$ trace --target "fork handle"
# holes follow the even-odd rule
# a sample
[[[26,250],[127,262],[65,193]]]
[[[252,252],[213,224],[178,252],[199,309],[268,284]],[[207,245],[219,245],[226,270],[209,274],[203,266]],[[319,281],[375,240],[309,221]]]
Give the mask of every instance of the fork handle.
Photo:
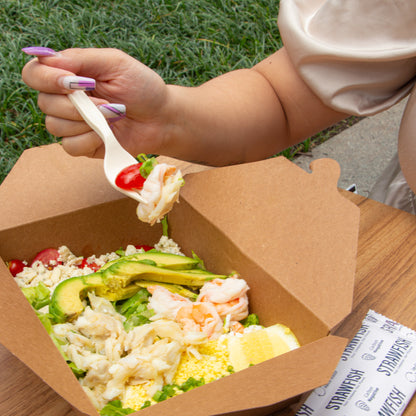
[[[104,142],[105,146],[112,145],[114,139],[116,140],[103,114],[101,113],[85,92],[81,90],[77,90],[67,96],[87,123],[100,137]]]

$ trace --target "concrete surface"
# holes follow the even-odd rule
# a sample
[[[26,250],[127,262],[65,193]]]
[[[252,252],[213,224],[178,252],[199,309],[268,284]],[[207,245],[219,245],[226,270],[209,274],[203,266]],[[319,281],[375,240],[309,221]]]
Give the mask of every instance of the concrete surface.
[[[341,175],[337,186],[345,189],[352,184],[356,184],[358,195],[368,196],[374,184],[396,151],[397,147],[397,140],[400,122],[404,108],[406,104],[406,99],[391,108],[379,114],[365,118],[322,144],[312,149],[310,153],[299,156],[294,160],[295,164],[310,172],[309,165],[312,160],[329,157],[337,161],[341,168]]]

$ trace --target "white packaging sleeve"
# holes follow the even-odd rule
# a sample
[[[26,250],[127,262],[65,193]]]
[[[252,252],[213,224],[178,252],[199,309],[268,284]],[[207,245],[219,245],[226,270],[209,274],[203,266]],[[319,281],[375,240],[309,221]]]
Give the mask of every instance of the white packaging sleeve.
[[[337,366],[328,384],[313,390],[296,414],[296,416],[396,416],[401,415],[415,392],[416,386],[416,332],[375,312],[370,310],[364,319],[361,327],[345,349]]]

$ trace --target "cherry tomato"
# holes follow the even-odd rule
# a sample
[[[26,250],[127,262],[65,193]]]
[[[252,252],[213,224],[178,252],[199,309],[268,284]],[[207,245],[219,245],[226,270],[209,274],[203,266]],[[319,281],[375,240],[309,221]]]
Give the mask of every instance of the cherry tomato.
[[[140,174],[140,168],[143,163],[139,163],[132,165],[125,168],[117,175],[115,182],[117,186],[125,190],[141,190],[146,179]]]
[[[26,266],[21,260],[13,259],[8,262],[8,266],[10,273],[14,276],[23,271],[24,267]]]
[[[39,261],[43,263],[46,267],[54,267],[58,264],[62,264],[63,263],[58,261],[59,255],[59,253],[57,249],[53,248],[48,248],[39,252],[32,261],[31,266],[32,264],[33,266],[34,262]]]
[[[81,263],[78,267],[80,268],[84,268],[87,267],[93,270],[94,271],[96,271],[100,269],[100,265],[99,267],[95,262],[88,262],[86,258],[84,258]]]
[[[154,247],[147,245],[135,245],[135,248],[138,249],[145,249],[143,250],[148,251],[154,249]]]

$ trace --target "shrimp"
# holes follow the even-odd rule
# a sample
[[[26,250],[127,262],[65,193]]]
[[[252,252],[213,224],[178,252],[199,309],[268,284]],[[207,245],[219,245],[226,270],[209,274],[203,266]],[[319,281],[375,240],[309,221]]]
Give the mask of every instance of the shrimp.
[[[209,302],[193,302],[179,294],[173,293],[164,287],[153,285],[146,288],[152,295],[149,301],[149,307],[155,311],[155,315],[151,317],[151,321],[163,318],[172,320],[182,325],[182,329],[186,332],[188,331],[202,333],[208,337],[221,334],[222,326],[222,322],[214,306]]]
[[[231,321],[240,321],[248,316],[248,301],[247,292],[249,288],[245,280],[234,277],[230,277],[226,279],[214,279],[211,281],[204,284],[200,291],[197,301],[213,303],[220,317],[223,319],[229,314]]]
[[[196,332],[200,332],[206,335],[210,339],[218,338],[222,333],[223,326],[222,321],[215,308],[210,302],[195,302],[188,305],[186,305],[180,308],[176,316],[176,321],[183,325],[184,331]]]
[[[192,304],[190,300],[178,294],[170,292],[169,290],[161,286],[156,285],[147,287],[147,289],[152,295],[149,301],[148,307],[154,310],[155,315],[151,317],[151,320],[155,320],[164,318],[166,319],[175,320],[178,311],[181,307],[185,305]]]
[[[240,322],[236,321],[235,321],[230,324],[230,330],[234,333],[239,333],[243,334],[244,332],[244,327]]]
[[[174,203],[178,201],[179,197],[179,191],[183,183],[181,171],[174,166],[162,163],[155,166],[147,178],[140,193],[147,203],[140,203],[137,208],[137,216],[141,221],[153,224],[160,221],[172,208]]]

